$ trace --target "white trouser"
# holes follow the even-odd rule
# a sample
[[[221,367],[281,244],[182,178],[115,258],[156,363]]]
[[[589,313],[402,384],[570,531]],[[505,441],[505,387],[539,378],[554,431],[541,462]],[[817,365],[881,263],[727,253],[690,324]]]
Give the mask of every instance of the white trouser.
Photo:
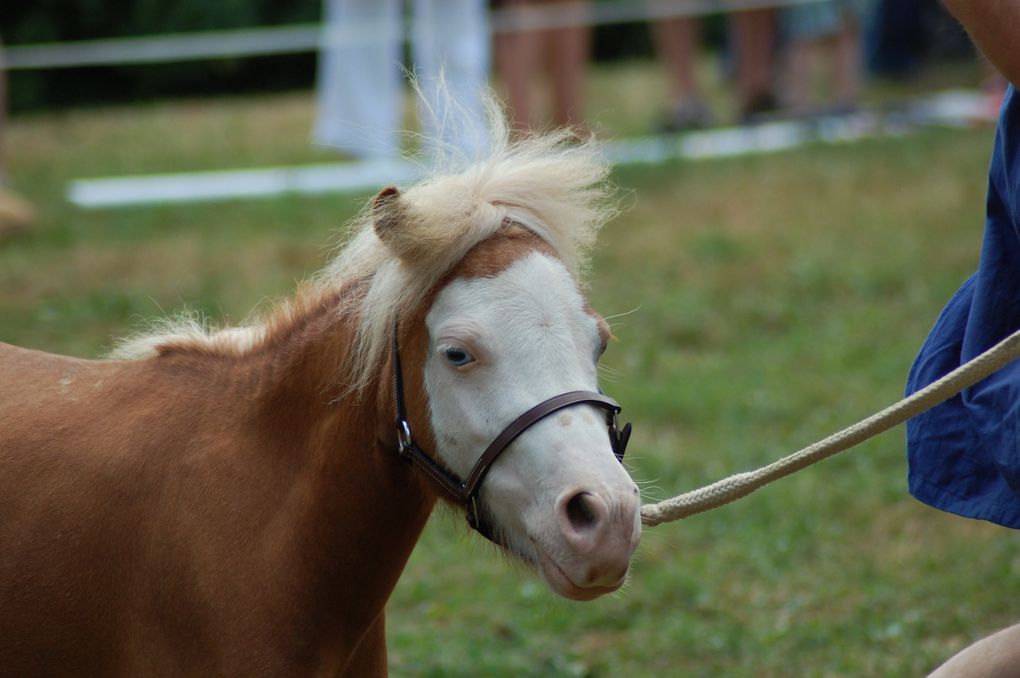
[[[403,81],[400,68],[403,40],[403,0],[324,0],[324,41],[320,53],[317,94],[317,117],[314,130],[314,141],[360,157],[397,157],[400,153],[403,110]],[[427,149],[434,154],[444,149],[473,159],[486,152],[487,128],[482,105],[489,69],[490,47],[485,0],[413,0],[412,56],[422,98],[418,109]]]

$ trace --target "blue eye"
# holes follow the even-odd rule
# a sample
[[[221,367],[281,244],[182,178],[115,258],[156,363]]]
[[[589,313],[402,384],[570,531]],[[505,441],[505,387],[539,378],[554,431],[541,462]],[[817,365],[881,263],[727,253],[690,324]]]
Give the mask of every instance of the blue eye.
[[[455,367],[463,367],[475,362],[475,358],[468,352],[462,348],[453,346],[441,348],[441,355],[447,363]]]

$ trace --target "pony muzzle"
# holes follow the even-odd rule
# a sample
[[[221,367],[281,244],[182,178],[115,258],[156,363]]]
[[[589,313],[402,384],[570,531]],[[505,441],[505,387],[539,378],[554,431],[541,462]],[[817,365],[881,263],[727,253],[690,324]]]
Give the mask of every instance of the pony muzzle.
[[[641,533],[638,496],[636,490],[625,492],[571,488],[563,492],[556,501],[554,521],[555,527],[546,544],[534,540],[540,572],[552,589],[565,597],[576,600],[588,600],[619,589],[626,580],[631,558],[639,542]]]

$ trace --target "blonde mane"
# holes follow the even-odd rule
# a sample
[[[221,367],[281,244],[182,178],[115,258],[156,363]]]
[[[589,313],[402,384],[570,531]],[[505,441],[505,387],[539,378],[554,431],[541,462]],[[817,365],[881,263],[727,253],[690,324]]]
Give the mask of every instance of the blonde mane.
[[[161,322],[153,331],[122,341],[110,356],[119,359],[138,359],[182,349],[236,355],[254,350],[271,338],[274,328],[299,314],[309,300],[335,293],[353,281],[365,280],[358,292],[339,296],[338,317],[357,318],[354,344],[348,358],[346,381],[354,391],[365,388],[387,351],[394,319],[417,307],[431,288],[477,244],[492,236],[507,219],[521,224],[548,242],[575,277],[583,278],[597,231],[614,213],[607,178],[609,167],[591,140],[579,144],[569,129],[512,140],[502,109],[493,101],[488,108],[491,132],[489,156],[454,169],[439,167],[419,182],[400,191],[399,202],[399,232],[384,245],[372,224],[382,216],[370,203],[349,225],[349,238],[337,256],[291,300],[280,305],[264,319],[238,327],[215,330],[193,317]]]

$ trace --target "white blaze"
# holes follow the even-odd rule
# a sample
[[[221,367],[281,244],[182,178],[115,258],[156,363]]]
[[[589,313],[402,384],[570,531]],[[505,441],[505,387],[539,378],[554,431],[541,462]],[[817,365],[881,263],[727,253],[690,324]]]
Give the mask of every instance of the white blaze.
[[[586,304],[570,274],[557,259],[532,252],[492,278],[457,279],[441,291],[427,317],[431,347],[424,371],[439,456],[463,479],[486,447],[516,416],[549,397],[572,390],[597,390],[596,360],[603,341],[597,320],[586,309]],[[539,565],[548,581],[547,560],[561,573],[570,571],[576,555],[561,533],[562,498],[577,492],[599,494],[614,515],[625,512],[626,529],[635,533],[624,540],[636,542],[639,531],[634,484],[613,455],[602,410],[579,404],[550,416],[530,428],[501,455],[482,484],[480,496],[496,526],[523,557]],[[474,360],[461,365],[465,355]],[[619,507],[626,504],[633,514]]]

